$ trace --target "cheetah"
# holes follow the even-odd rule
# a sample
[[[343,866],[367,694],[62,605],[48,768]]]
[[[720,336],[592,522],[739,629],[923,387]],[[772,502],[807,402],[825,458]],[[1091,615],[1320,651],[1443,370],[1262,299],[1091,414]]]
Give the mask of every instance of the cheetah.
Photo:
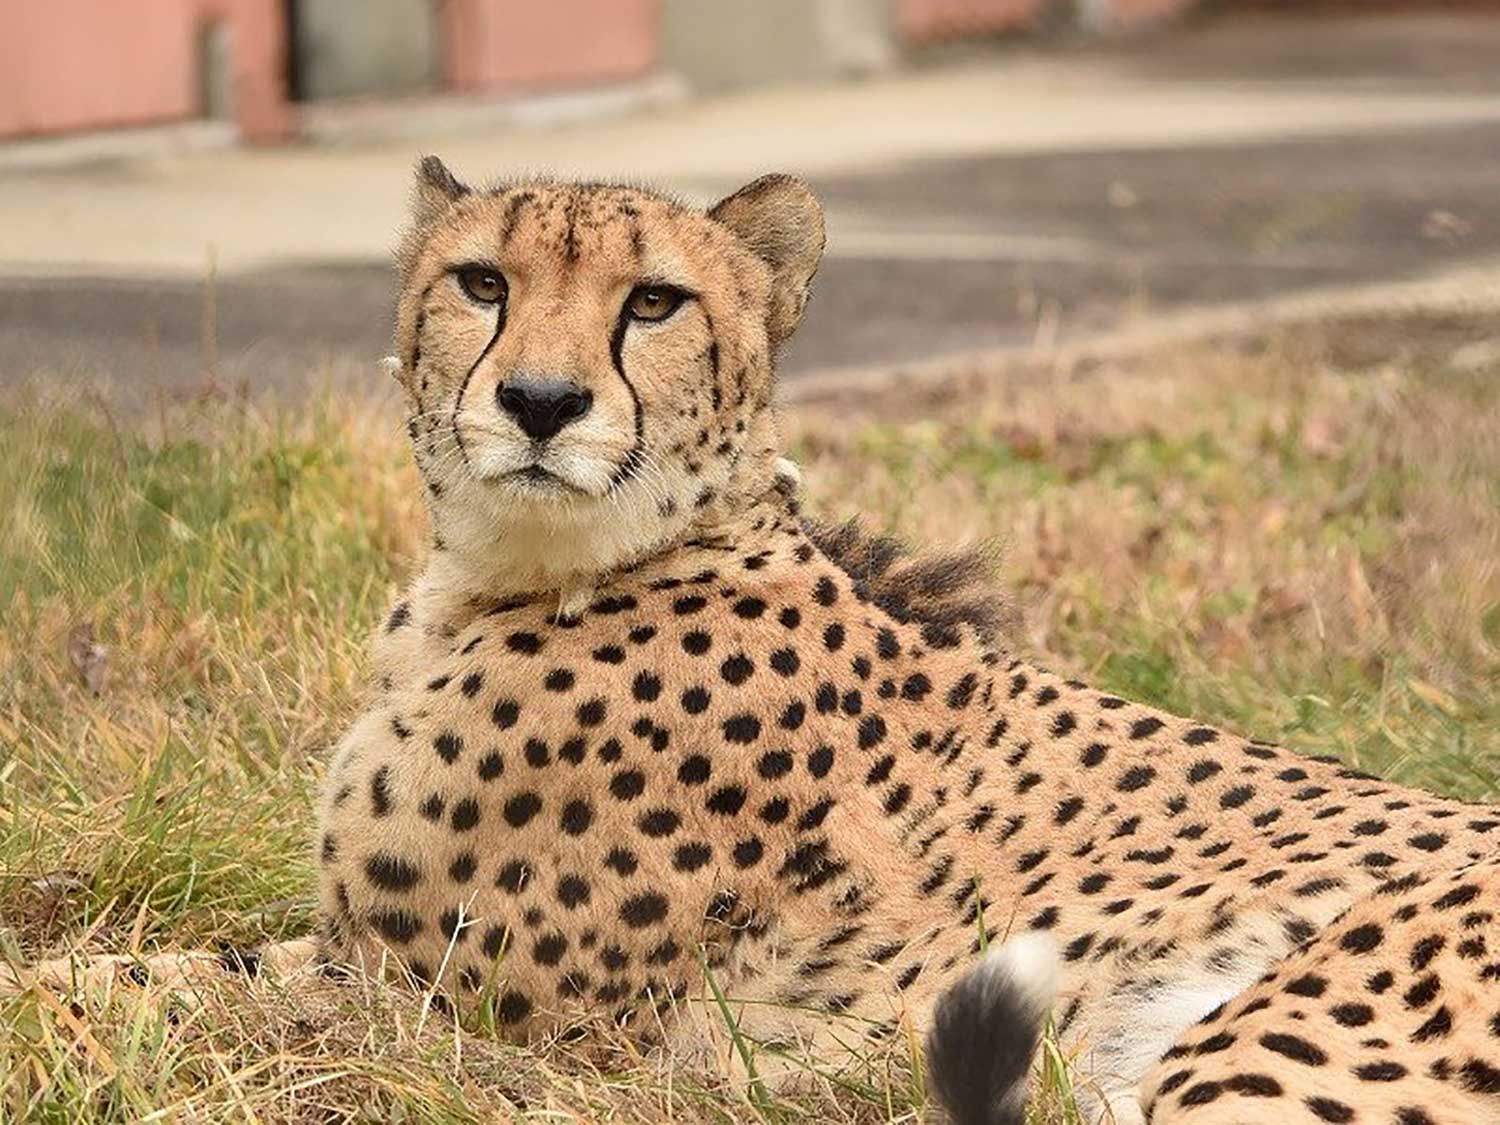
[[[504,1033],[524,1039],[609,1019],[688,1057],[718,1049],[705,1010],[712,991],[732,1000],[741,1035],[768,1048],[798,1042],[828,1060],[910,1030],[927,1035],[929,1082],[960,1124],[1021,1122],[1031,1060],[1048,1013],[1088,1092],[1088,1119],[1196,1125],[1268,1121],[1424,1123],[1500,1120],[1500,885],[1492,852],[1500,811],[1439,798],[1106,694],[1033,665],[1010,649],[982,553],[915,554],[856,525],[825,527],[805,518],[778,439],[773,398],[775,355],[800,322],[824,246],[823,212],[801,180],[768,175],[704,211],[638,188],[532,180],[475,189],[430,157],[417,170],[410,228],[400,247],[394,362],[434,532],[427,568],[398,599],[373,637],[374,694],[333,755],[318,813],[319,934],[251,956],[153,959],[146,971],[294,970],[311,961],[414,980],[452,1006],[486,1006]]]

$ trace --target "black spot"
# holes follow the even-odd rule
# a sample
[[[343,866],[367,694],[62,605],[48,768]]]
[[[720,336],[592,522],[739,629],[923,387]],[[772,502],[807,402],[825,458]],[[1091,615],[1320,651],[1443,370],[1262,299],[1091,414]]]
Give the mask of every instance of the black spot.
[[[387,940],[395,944],[409,944],[423,929],[421,919],[407,911],[398,909],[392,910],[378,909],[370,912],[369,919],[372,926]]]
[[[524,827],[542,808],[542,799],[535,793],[527,791],[513,796],[503,806],[502,814],[507,823],[514,828]]]
[[[1254,789],[1250,786],[1237,786],[1226,791],[1221,795],[1219,803],[1222,808],[1229,809],[1240,807],[1249,801],[1254,796]]]
[[[446,762],[451,764],[457,760],[463,749],[463,742],[461,737],[451,732],[443,732],[434,739],[433,746],[440,757]]]
[[[532,950],[532,959],[537,965],[554,966],[560,963],[568,948],[568,940],[562,933],[554,931],[537,939]]]
[[[1327,1053],[1309,1041],[1288,1033],[1268,1032],[1259,1038],[1260,1045],[1266,1049],[1304,1065],[1319,1067],[1327,1063]]]
[[[832,767],[834,759],[834,752],[832,748],[825,745],[817,748],[808,755],[807,766],[810,774],[815,778],[821,779],[826,776]]]
[[[604,721],[606,714],[606,708],[604,700],[600,698],[594,698],[579,705],[576,712],[577,721],[584,727],[596,727]]]
[[[591,888],[588,882],[579,875],[568,874],[559,878],[556,888],[556,897],[559,903],[568,909],[574,909],[587,903],[591,897]]]
[[[887,732],[887,728],[883,719],[877,715],[868,715],[860,721],[858,729],[858,744],[861,749],[869,749],[877,745],[885,739]]]
[[[754,671],[754,663],[743,654],[737,654],[725,660],[721,665],[720,672],[723,679],[730,684],[738,686],[748,680]]]
[[[474,828],[480,820],[480,811],[478,803],[474,800],[466,798],[455,803],[452,809],[450,822],[453,832],[463,832]]]
[[[761,733],[761,723],[753,714],[743,713],[725,720],[722,726],[723,735],[727,742],[738,744],[747,744],[755,741]]]
[[[680,824],[680,819],[676,813],[668,809],[655,809],[643,814],[638,822],[638,827],[643,834],[652,837],[663,837],[668,836],[675,832]]]
[[[772,780],[785,776],[793,767],[793,759],[790,753],[784,750],[769,751],[761,757],[757,764],[757,771],[762,778]]]
[[[929,678],[924,673],[913,673],[904,680],[901,689],[901,695],[904,699],[915,702],[922,700],[932,690]]]
[[[389,891],[406,891],[417,885],[421,880],[420,870],[413,864],[406,860],[383,852],[376,852],[366,859],[364,867],[365,873],[370,882],[381,889]]]
[[[675,869],[689,873],[699,870],[712,859],[712,850],[707,844],[700,842],[691,842],[677,846],[673,854],[673,865]]]
[[[477,868],[477,860],[471,852],[464,852],[454,858],[448,869],[448,873],[451,880],[458,883],[467,883],[473,876]]]
[[[597,599],[590,607],[590,611],[597,614],[614,615],[637,608],[637,598],[627,594],[626,595],[608,596]]]
[[[1319,1120],[1339,1125],[1354,1121],[1354,1110],[1346,1104],[1333,1099],[1321,1096],[1313,1096],[1305,1099],[1306,1106]]]
[[[701,686],[696,686],[683,691],[681,698],[681,704],[685,712],[696,715],[704,712],[709,706],[711,699],[709,692]]]
[[[526,995],[516,990],[508,990],[501,995],[496,1011],[500,1022],[504,1024],[513,1024],[521,1022],[529,1016],[532,1010],[532,1003]]]
[[[782,676],[790,677],[800,669],[800,660],[795,650],[790,648],[783,648],[772,652],[769,662],[772,669]]]
[[[560,821],[561,828],[567,835],[576,836],[583,834],[593,822],[593,809],[587,800],[575,799],[565,806]]]
[[[1339,943],[1341,948],[1350,953],[1361,954],[1367,953],[1379,946],[1383,939],[1383,930],[1375,923],[1366,923],[1349,931],[1342,936]]]
[[[542,638],[531,632],[515,632],[506,637],[505,643],[507,648],[514,652],[526,655],[534,655],[540,651],[543,645]]]
[[[764,601],[756,597],[745,597],[733,604],[733,611],[737,616],[749,620],[753,620],[762,616],[767,607]]]
[[[1479,895],[1479,887],[1472,885],[1462,885],[1447,892],[1434,901],[1432,905],[1435,909],[1446,910],[1467,904]]]
[[[374,817],[383,817],[391,813],[392,805],[389,789],[389,767],[381,766],[372,774],[370,783],[371,799],[371,812]]]
[[[653,702],[659,697],[662,685],[660,679],[653,674],[644,671],[637,674],[632,685],[632,695],[637,701],[645,703]]]
[[[643,793],[645,788],[645,776],[640,770],[627,770],[615,774],[610,783],[610,793],[621,801],[629,801],[635,799]]]
[[[752,837],[737,843],[732,852],[733,860],[739,868],[748,868],[759,862],[764,854],[764,847],[760,839]]]
[[[746,792],[741,786],[731,785],[716,790],[710,797],[706,804],[708,810],[718,815],[735,815],[740,811],[746,799]]]
[[[702,655],[708,652],[712,644],[712,638],[708,633],[694,630],[684,635],[681,643],[684,650],[691,655]]]
[[[620,906],[619,917],[630,928],[641,928],[655,924],[667,916],[668,904],[666,897],[656,892],[649,892],[625,900]]]
[[[501,699],[495,703],[491,713],[492,722],[501,730],[512,728],[518,720],[519,712],[519,704],[511,699]]]
[[[627,877],[635,872],[638,866],[638,859],[632,852],[625,848],[615,847],[605,856],[605,865],[623,877]]]
[[[542,768],[549,764],[551,759],[550,750],[546,742],[535,738],[529,738],[526,743],[524,749],[524,755],[528,765],[534,768]]]
[[[758,815],[762,821],[768,824],[778,824],[784,821],[790,813],[790,804],[784,797],[776,797],[765,803],[760,810]]]

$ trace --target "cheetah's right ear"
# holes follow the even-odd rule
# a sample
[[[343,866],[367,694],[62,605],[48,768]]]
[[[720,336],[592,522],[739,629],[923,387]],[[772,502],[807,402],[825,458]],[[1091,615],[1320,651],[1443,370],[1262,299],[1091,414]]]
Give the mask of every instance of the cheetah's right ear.
[[[822,208],[806,184],[795,176],[776,174],[761,177],[713,206],[707,215],[728,227],[758,256],[770,266],[772,273],[772,292],[766,327],[773,346],[782,342],[796,329],[806,305],[810,283],[821,261],[825,240],[825,229]]]
[[[471,189],[459,181],[438,157],[429,155],[423,158],[418,165],[411,201],[411,220],[413,228],[421,228],[441,216],[457,200],[470,193]]]

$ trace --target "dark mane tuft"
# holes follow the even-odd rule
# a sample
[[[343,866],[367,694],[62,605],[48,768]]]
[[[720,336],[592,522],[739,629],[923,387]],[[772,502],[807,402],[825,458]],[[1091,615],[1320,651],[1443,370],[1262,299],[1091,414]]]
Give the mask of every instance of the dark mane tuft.
[[[856,590],[899,621],[950,627],[969,624],[987,644],[1003,640],[1013,629],[1014,613],[995,577],[998,550],[988,543],[950,552],[916,553],[896,537],[868,532],[856,519],[834,525],[803,519],[803,529],[817,547],[854,581]]]

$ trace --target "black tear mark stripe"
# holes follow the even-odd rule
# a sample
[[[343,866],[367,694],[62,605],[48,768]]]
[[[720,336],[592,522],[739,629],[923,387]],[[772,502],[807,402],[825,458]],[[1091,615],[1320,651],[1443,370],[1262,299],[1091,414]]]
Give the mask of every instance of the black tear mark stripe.
[[[497,306],[495,327],[491,337],[465,375],[456,398],[450,419],[450,424],[465,465],[469,464],[466,445],[462,432],[458,424],[458,418],[468,386],[473,376],[500,338],[506,323],[507,301],[502,300]]]
[[[612,492],[621,486],[637,472],[644,460],[644,407],[638,391],[626,373],[623,358],[623,345],[630,318],[627,309],[621,308],[611,339],[610,348],[612,364],[632,399],[634,416],[634,444],[611,476],[607,491]]]

